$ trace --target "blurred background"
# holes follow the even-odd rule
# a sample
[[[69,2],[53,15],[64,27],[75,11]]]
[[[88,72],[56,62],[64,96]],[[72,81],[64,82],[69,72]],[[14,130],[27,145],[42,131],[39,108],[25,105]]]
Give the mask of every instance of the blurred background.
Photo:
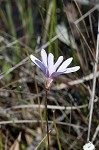
[[[93,75],[96,58],[96,51],[98,27],[98,22],[99,4],[98,0],[27,0],[0,0],[0,150],[43,150],[47,149],[45,111],[45,98],[44,75],[38,67],[31,63],[29,56],[31,54],[35,55],[39,59],[41,59],[40,52],[43,47],[47,53],[53,53],[55,62],[60,55],[64,55],[64,60],[70,57],[74,57],[71,66],[80,65],[80,70],[74,73],[59,76],[53,83],[48,93],[48,105],[50,136],[50,150],[81,150],[87,140],[88,130],[89,109],[91,104],[93,81],[94,77]],[[94,97],[94,107],[91,130],[90,140],[93,140],[97,150],[99,149],[99,76],[99,64],[97,64],[96,81],[96,85]]]

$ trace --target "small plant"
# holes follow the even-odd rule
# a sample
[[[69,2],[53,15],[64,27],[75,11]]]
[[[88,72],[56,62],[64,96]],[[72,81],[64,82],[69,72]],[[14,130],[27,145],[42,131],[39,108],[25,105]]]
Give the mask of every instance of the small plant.
[[[42,70],[45,75],[46,79],[45,80],[46,98],[46,102],[45,106],[46,110],[46,118],[47,130],[48,146],[48,150],[50,149],[49,140],[49,135],[48,120],[47,102],[47,92],[49,88],[51,85],[51,84],[55,78],[62,74],[65,74],[78,71],[81,68],[78,66],[67,68],[69,64],[70,64],[73,59],[74,58],[70,58],[66,60],[63,63],[63,56],[60,56],[54,65],[54,57],[52,53],[49,53],[48,57],[47,58],[47,54],[45,50],[43,48],[41,51],[41,55],[42,61],[41,61],[34,56],[32,55],[30,55],[31,60]]]

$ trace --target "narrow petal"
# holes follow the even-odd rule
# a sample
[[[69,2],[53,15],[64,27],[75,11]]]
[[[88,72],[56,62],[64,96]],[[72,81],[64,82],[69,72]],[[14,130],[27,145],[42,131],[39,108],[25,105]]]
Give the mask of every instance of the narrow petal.
[[[41,56],[43,64],[47,67],[47,54],[45,50],[43,48],[41,51]]]
[[[30,55],[31,60],[42,70],[44,74],[47,74],[47,69],[41,61],[34,56],[32,55]]]
[[[63,56],[60,56],[54,65],[54,73],[56,70],[62,62],[63,60]]]
[[[52,53],[49,53],[48,58],[48,66],[49,74],[52,74],[53,72],[54,59],[54,57]]]
[[[62,64],[57,71],[57,72],[61,72],[65,71],[68,65],[70,64],[73,59],[72,57],[68,59],[62,63]]]
[[[67,68],[65,72],[63,73],[67,73],[65,74],[75,72],[79,70],[81,68],[78,66],[74,66],[76,67]]]
[[[62,74],[66,74],[78,71],[80,68],[80,66],[74,66],[76,67],[67,68],[65,71],[61,72],[56,72],[52,73],[51,78],[55,78],[60,75]]]
[[[51,78],[55,78],[60,75],[65,73],[63,72],[54,72],[51,76]]]

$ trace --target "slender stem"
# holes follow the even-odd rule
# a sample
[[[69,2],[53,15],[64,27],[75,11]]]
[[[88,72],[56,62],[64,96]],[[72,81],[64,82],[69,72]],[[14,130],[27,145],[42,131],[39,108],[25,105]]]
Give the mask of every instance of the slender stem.
[[[94,67],[94,71],[93,76],[94,74],[93,81],[92,94],[91,98],[90,107],[90,112],[89,121],[88,130],[87,141],[91,140],[90,139],[91,123],[92,123],[92,122],[93,109],[94,103],[95,92],[96,84],[96,78],[97,68],[99,53],[99,13],[98,16],[98,27],[97,40],[96,54],[96,58],[95,61],[96,59]]]
[[[46,116],[46,120],[47,132],[47,136],[48,146],[48,150],[50,150],[49,139],[49,132],[48,119],[48,115],[47,102],[48,104],[47,94],[48,90],[46,88],[46,95],[45,106]]]

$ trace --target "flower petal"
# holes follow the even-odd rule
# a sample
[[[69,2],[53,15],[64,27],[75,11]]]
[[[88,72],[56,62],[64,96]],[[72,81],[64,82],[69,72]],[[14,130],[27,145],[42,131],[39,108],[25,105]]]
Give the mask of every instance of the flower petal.
[[[62,62],[63,60],[63,56],[60,56],[54,65],[54,73],[56,70]]]
[[[76,67],[67,68],[66,71],[60,72],[56,72],[52,73],[51,78],[55,78],[60,75],[62,74],[66,74],[78,71],[80,68],[80,66],[74,66]]]
[[[65,72],[63,73],[67,73],[65,74],[78,71],[80,68],[80,66],[74,66],[76,67],[67,68]]]
[[[41,56],[43,64],[47,67],[47,54],[45,50],[43,48],[41,51]]]
[[[53,69],[55,68],[53,68],[54,62],[54,57],[52,53],[49,53],[48,58],[48,66],[49,74],[52,74],[53,73]]]
[[[62,63],[62,64],[57,71],[57,72],[61,72],[65,71],[68,65],[70,64],[73,59],[72,57],[68,59]]]
[[[47,69],[41,61],[34,56],[32,55],[30,55],[31,60],[45,73],[43,74],[47,74]]]
[[[63,72],[54,72],[53,74],[52,72],[51,78],[55,78],[60,75],[65,73]]]

